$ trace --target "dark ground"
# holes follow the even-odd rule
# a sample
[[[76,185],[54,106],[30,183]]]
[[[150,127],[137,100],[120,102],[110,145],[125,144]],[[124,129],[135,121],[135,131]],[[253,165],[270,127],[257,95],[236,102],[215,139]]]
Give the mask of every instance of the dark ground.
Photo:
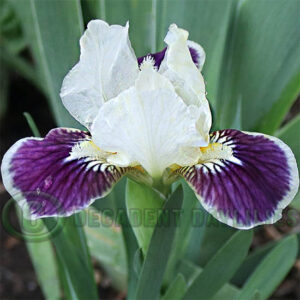
[[[22,113],[26,111],[30,113],[40,128],[42,136],[55,126],[54,122],[50,115],[46,101],[42,95],[32,86],[22,79],[13,75],[10,86],[9,105],[5,116],[0,122],[0,162],[4,153],[8,148],[11,145],[20,138],[32,135],[28,126]],[[25,244],[21,241],[9,235],[1,225],[0,268],[1,273],[0,282],[0,299],[44,299],[38,284]],[[270,299],[300,299],[300,261],[299,259],[284,281],[278,288]],[[281,224],[276,226],[266,226],[256,233],[252,248],[265,244],[269,241],[278,239],[292,228]],[[100,267],[96,265],[95,277],[99,287],[99,293],[102,299],[124,299],[125,294],[116,292],[112,288],[109,280]],[[0,181],[0,207],[10,198],[5,190],[1,180]],[[290,114],[289,118],[300,110],[300,101],[297,101]],[[300,215],[298,214],[297,218],[300,224]]]

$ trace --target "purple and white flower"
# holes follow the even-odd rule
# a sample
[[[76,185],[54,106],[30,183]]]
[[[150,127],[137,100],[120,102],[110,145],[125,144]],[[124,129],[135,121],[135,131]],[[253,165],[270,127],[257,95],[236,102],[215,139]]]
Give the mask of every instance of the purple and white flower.
[[[182,176],[193,189],[204,208],[220,221],[237,228],[246,229],[261,224],[275,223],[281,216],[282,210],[290,203],[298,190],[299,180],[296,160],[290,148],[277,138],[258,133],[244,132],[228,129],[210,133],[212,119],[201,70],[205,60],[205,54],[201,46],[188,40],[188,32],[172,24],[165,38],[167,47],[161,52],[136,58],[128,37],[128,26],[110,25],[100,20],[90,22],[80,41],[81,53],[80,60],[64,79],[61,91],[62,102],[72,115],[87,128],[88,132],[67,128],[52,129],[45,138],[25,138],[15,143],[4,156],[1,169],[5,187],[12,196],[21,195],[19,203],[22,208],[26,207],[32,219],[53,216],[68,216],[87,207],[95,200],[105,196],[124,174],[153,186],[168,185]]]

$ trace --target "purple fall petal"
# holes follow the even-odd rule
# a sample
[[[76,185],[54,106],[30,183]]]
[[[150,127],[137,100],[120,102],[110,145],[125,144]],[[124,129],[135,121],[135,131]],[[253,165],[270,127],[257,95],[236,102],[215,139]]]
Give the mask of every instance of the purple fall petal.
[[[90,135],[86,132],[81,131],[74,129],[58,128],[50,131],[44,139],[38,138],[26,138],[19,141],[11,147],[4,157],[1,169],[5,186],[12,196],[16,198],[20,206],[26,205],[30,210],[31,218],[37,218],[49,216],[68,216],[86,207],[98,198],[106,195],[110,190],[112,186],[126,171],[126,169],[104,164],[89,157],[79,158],[73,158],[69,155],[74,145],[91,139]]]
[[[297,166],[294,156],[288,146],[276,138],[260,134],[248,133],[229,129],[212,133],[211,138],[211,143],[219,143],[232,149],[232,159],[211,159],[204,163],[189,167],[181,168],[178,172],[185,178],[195,191],[203,206],[218,219],[222,222],[234,227],[245,229],[264,223],[275,223],[281,216],[281,212],[293,199],[298,189],[299,182]]]

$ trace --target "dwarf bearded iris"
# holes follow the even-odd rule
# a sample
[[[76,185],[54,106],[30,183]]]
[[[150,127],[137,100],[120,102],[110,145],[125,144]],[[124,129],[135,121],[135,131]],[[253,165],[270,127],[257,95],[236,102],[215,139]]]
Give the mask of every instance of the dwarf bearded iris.
[[[89,206],[93,201],[106,195],[124,174],[159,189],[170,184],[182,176],[194,191],[204,208],[220,221],[232,226],[245,229],[264,223],[273,223],[281,217],[281,212],[291,201],[297,192],[299,181],[296,161],[289,147],[277,138],[261,134],[228,129],[210,133],[212,119],[201,70],[205,60],[205,54],[201,46],[188,40],[188,32],[172,24],[165,38],[167,47],[161,52],[136,58],[128,37],[128,26],[109,25],[99,19],[90,22],[80,41],[81,52],[80,60],[64,79],[61,91],[61,97],[64,105],[73,116],[89,130],[83,131],[67,128],[52,129],[45,138],[25,138],[15,143],[4,156],[1,168],[5,187],[12,196],[21,195],[20,206],[29,210],[31,219],[52,216],[68,216]]]

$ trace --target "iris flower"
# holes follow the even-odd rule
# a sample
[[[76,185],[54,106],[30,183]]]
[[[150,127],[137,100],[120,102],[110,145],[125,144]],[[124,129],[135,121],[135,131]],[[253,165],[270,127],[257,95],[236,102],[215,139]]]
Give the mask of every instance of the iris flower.
[[[199,44],[188,40],[188,32],[172,24],[165,38],[166,48],[161,52],[136,58],[128,37],[128,26],[110,25],[100,20],[90,22],[80,41],[81,54],[79,61],[67,75],[62,83],[61,96],[64,105],[73,117],[86,127],[88,131],[66,128],[57,128],[50,131],[45,138],[25,138],[18,141],[8,150],[3,159],[1,170],[5,187],[12,196],[21,195],[17,200],[22,209],[27,208],[32,219],[53,216],[69,216],[89,206],[97,199],[105,196],[122,176],[126,175],[149,185],[158,190],[162,190],[180,177],[184,178],[193,190],[204,208],[218,220],[236,228],[246,229],[261,224],[275,223],[281,216],[282,210],[290,203],[298,190],[299,180],[296,159],[289,147],[277,138],[263,134],[227,129],[210,133],[212,119],[209,104],[206,98],[205,85],[201,72],[205,59],[205,52]]]

